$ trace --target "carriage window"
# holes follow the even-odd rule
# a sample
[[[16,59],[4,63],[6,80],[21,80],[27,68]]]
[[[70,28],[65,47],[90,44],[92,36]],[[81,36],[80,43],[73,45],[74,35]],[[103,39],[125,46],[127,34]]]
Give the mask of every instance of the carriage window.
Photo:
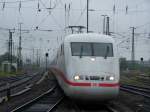
[[[112,43],[96,43],[80,42],[72,42],[71,45],[72,56],[96,56],[105,57],[107,54],[107,57],[113,57],[113,48]]]

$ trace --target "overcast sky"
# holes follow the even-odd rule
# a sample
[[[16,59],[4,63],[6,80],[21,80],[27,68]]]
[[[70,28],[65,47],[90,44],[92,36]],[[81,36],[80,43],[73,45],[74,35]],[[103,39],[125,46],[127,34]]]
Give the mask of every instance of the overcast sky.
[[[22,36],[23,56],[26,58],[33,58],[33,54],[37,54],[33,48],[38,49],[42,49],[41,54],[43,57],[45,52],[50,52],[50,56],[52,56],[58,45],[65,36],[65,31],[64,33],[65,26],[72,25],[81,25],[86,26],[86,0],[22,0],[26,2],[18,2],[18,0],[0,0],[0,28],[14,28],[18,29],[18,23],[22,22],[22,29],[29,29],[30,31],[29,33],[25,32],[22,32]],[[118,44],[119,51],[119,55],[124,57],[131,58],[131,31],[130,26],[138,27],[135,31],[136,35],[135,36],[135,55],[136,59],[140,59],[141,56],[146,60],[150,59],[150,36],[147,34],[150,33],[150,0],[89,0],[89,9],[93,11],[89,11],[89,30],[98,33],[102,33],[103,18],[101,15],[107,14],[110,18],[110,31],[115,33],[115,39]],[[0,30],[0,54],[3,54],[7,49],[8,31]],[[17,30],[13,35],[13,39],[15,43],[15,47],[19,46],[18,45],[18,37],[19,35]],[[37,27],[42,30],[53,30],[52,32],[40,31],[31,31]],[[51,3],[51,8],[54,7],[54,9],[50,10],[45,8],[50,8]],[[112,10],[115,5],[115,12]],[[66,5],[66,14],[65,11],[65,3]],[[38,3],[40,11],[38,11]],[[66,35],[70,33],[67,31]],[[128,8],[126,13],[126,7]],[[69,3],[70,5],[70,11],[69,8]]]

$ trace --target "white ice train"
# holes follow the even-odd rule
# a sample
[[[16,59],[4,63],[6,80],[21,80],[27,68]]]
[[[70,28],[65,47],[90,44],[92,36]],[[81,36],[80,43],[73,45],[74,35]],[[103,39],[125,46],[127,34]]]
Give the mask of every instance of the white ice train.
[[[59,84],[63,90],[65,94],[71,98],[78,100],[92,100],[105,101],[110,100],[117,97],[119,92],[119,60],[117,54],[117,49],[114,41],[112,37],[110,36],[100,34],[88,33],[89,34],[84,33],[82,34],[73,34],[66,37],[65,38],[63,43],[62,43],[55,59],[55,65],[51,67],[51,70],[55,75],[57,79]]]

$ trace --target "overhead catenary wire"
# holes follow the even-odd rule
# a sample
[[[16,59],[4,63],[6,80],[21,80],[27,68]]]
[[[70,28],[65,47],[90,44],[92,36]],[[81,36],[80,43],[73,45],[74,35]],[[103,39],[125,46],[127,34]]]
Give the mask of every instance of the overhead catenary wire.
[[[57,2],[56,3],[54,3],[54,6],[51,8],[51,7],[49,7],[47,8],[46,5],[42,2],[42,0],[35,0],[35,1],[40,1],[40,3],[42,3],[42,5],[44,7],[43,9],[46,9],[47,10],[47,9],[52,9],[56,7]],[[41,22],[36,27],[39,27],[42,23],[44,23],[47,19],[50,14],[50,13],[46,17],[41,20]],[[56,18],[54,16],[52,17],[53,20],[58,26],[61,27],[61,25],[57,22]],[[33,31],[34,30],[35,31],[34,29],[36,28],[32,26],[30,31]],[[22,8],[21,3],[19,7],[19,12],[20,12],[20,10]],[[20,2],[19,1],[15,1],[15,3],[18,2],[20,3],[20,2],[24,2],[24,1],[20,0]],[[36,31],[44,31],[44,30],[40,30],[38,29],[38,30],[36,30]],[[47,30],[47,31],[50,31],[50,30]],[[40,7],[38,6],[38,8]],[[20,13],[20,15],[22,14]],[[34,28],[34,29],[33,29]],[[59,29],[60,30],[60,29]],[[45,31],[46,31],[46,30]]]
[[[62,6],[63,8],[65,4],[63,4],[62,0],[59,0],[59,1]]]
[[[149,25],[150,25],[150,22],[148,22],[144,24],[139,26],[136,26],[136,29],[139,28]]]
[[[7,40],[3,39],[0,39],[0,41],[4,41],[2,42],[8,41],[8,38]]]
[[[53,20],[61,29],[61,30],[64,29],[59,23],[53,15],[52,13],[51,16]]]
[[[56,1],[53,7],[48,7],[44,4],[42,0],[40,0],[40,2],[43,6],[45,9],[49,9],[50,10],[56,8],[57,4],[57,0]]]
[[[19,3],[21,1],[21,2],[25,2],[26,1],[27,2],[28,1],[28,2],[31,2],[31,1],[38,1],[38,0],[16,0],[16,1],[13,1],[13,2]],[[73,8],[71,9],[72,11],[82,11],[81,9],[73,9]],[[55,10],[59,9],[58,10],[61,10],[62,8],[57,8],[57,7],[55,7]],[[102,10],[97,10],[95,9],[94,11],[106,11],[102,9]],[[117,9],[118,11],[124,11],[124,9]],[[58,22],[55,17],[53,19],[55,19],[55,23],[57,23],[58,24]],[[59,2],[59,4],[62,4],[62,0],[58,0],[58,1],[61,1],[61,2]],[[45,7],[40,7],[44,9],[46,9],[45,7],[46,7],[46,4]],[[138,10],[138,11],[143,11],[143,10]],[[60,22],[58,26],[60,27]],[[131,10],[131,12],[133,11],[134,12],[134,10]],[[112,11],[112,10],[108,10],[108,11]],[[8,2],[7,0],[4,0]],[[23,6],[20,7],[23,8]],[[79,19],[79,22],[81,18]],[[42,23],[40,23],[40,26]],[[39,0],[42,1],[42,0]],[[12,2],[10,1],[10,2]],[[3,2],[2,3],[3,3]],[[32,7],[31,7],[32,8]],[[130,8],[131,9],[131,8]],[[53,15],[54,16],[54,15]],[[82,17],[82,16],[81,16]],[[77,22],[78,23],[78,22]]]
[[[61,26],[53,15],[52,13],[49,13],[51,16],[54,22],[62,29],[63,29],[62,26]],[[40,0],[44,8],[47,9],[46,5]],[[55,9],[58,4],[56,4],[55,7],[52,8]]]
[[[149,13],[149,9],[140,10],[134,9],[130,9],[128,8],[127,10],[128,14],[137,13],[145,13],[143,12],[148,13]],[[45,6],[43,2],[40,3],[42,4],[46,7],[42,8],[42,6],[40,9],[53,10],[51,9],[59,10],[63,10],[63,8],[50,8]],[[94,9],[93,12],[104,12],[102,11],[108,12],[112,12],[111,8],[110,11],[108,8],[107,10],[105,9]],[[117,13],[122,13],[126,12],[126,9],[122,8],[124,9],[116,9],[115,12],[117,11]],[[22,10],[23,8],[32,9],[38,9],[38,8],[39,7],[35,8],[31,6],[26,6],[28,7],[22,6],[21,5]],[[11,8],[18,9],[18,7],[11,7],[7,6],[9,5],[5,6],[6,3],[4,3],[2,9],[7,8]],[[70,9],[73,11],[78,11],[76,12],[80,11],[79,12],[83,11],[80,9],[74,8]],[[126,6],[125,8],[127,8]]]
[[[47,29],[35,29],[35,27],[32,29],[21,29],[21,31],[32,32],[38,32],[36,31],[41,32],[41,31],[45,32],[58,31],[65,31],[62,29],[57,29],[53,30]],[[9,29],[13,30],[15,30],[10,28],[4,28],[0,27],[0,31],[3,30],[5,31]],[[14,29],[17,31],[20,29]]]
[[[50,15],[51,14],[47,14],[40,22],[36,27],[38,29],[40,25],[46,21]]]
[[[18,3],[23,2],[27,2],[38,1],[36,0],[22,0],[10,1],[6,1],[6,0],[3,2],[1,1],[0,3],[6,3],[4,4],[8,3],[6,4]]]
[[[77,24],[81,19],[83,15],[86,10],[86,5],[85,7],[82,11],[79,17],[75,23],[76,26]]]

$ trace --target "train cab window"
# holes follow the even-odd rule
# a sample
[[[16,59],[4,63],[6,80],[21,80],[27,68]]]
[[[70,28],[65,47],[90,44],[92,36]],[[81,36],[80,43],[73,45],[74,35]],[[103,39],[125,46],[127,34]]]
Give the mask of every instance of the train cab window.
[[[72,53],[73,56],[78,56],[82,55],[83,56],[87,56],[92,55],[92,54],[91,50],[92,52],[91,48],[90,43],[86,43],[86,44],[74,42],[75,43],[71,43]]]
[[[94,52],[94,56],[103,56],[103,57],[107,55],[107,57],[113,57],[113,47],[111,43],[94,43],[93,46]]]
[[[113,57],[113,47],[112,43],[97,43],[81,42],[72,42],[71,45],[72,56],[94,56],[105,57],[107,54],[107,57]]]

